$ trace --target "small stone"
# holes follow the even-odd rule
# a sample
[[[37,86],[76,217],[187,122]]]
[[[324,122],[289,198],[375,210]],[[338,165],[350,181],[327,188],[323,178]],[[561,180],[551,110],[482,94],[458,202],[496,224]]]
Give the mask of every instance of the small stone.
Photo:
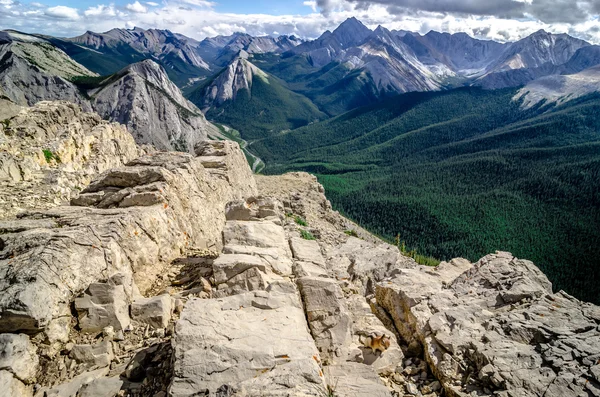
[[[138,299],[131,304],[131,315],[134,320],[140,323],[149,325],[155,328],[166,328],[171,318],[172,306],[172,301],[169,295],[162,295],[154,297]]]
[[[178,314],[182,312],[184,308],[184,301],[181,299],[175,299],[174,306],[174,312]]]
[[[120,330],[116,332],[114,337],[113,340],[118,341],[122,341],[126,338],[124,338],[124,334],[122,330]]]
[[[104,337],[110,340],[113,340],[115,335],[114,327],[112,326],[108,326],[104,328],[102,332]]]
[[[437,380],[429,384],[429,388],[430,387],[432,391],[439,391],[441,388],[441,383]]]
[[[77,361],[79,363],[83,364],[88,367],[96,366],[101,367],[108,367],[114,356],[111,342],[107,341],[103,341],[94,345],[75,345],[70,352],[70,357]]]
[[[396,373],[392,375],[392,380],[397,383],[399,384],[403,384],[406,382],[404,376],[398,373]]]
[[[405,386],[406,392],[412,395],[417,395],[418,393],[418,389],[416,385],[412,383],[408,382],[410,383],[406,383]]]

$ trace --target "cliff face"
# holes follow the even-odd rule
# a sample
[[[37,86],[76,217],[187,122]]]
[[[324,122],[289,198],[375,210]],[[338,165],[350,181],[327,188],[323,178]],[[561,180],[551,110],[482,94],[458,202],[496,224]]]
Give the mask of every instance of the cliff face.
[[[18,219],[0,221],[0,382],[15,396],[114,396],[118,395],[223,396],[439,396],[572,396],[595,395],[600,387],[600,309],[559,292],[553,295],[549,281],[533,263],[499,252],[474,263],[459,258],[433,268],[421,266],[333,211],[315,177],[303,172],[270,177],[253,175],[237,143],[226,141],[200,141],[192,153],[149,153],[97,175],[68,205],[21,214]],[[42,129],[32,116],[9,128],[51,142],[66,123],[59,114]],[[78,124],[93,123],[94,116],[64,113]],[[2,188],[13,192],[12,182]]]

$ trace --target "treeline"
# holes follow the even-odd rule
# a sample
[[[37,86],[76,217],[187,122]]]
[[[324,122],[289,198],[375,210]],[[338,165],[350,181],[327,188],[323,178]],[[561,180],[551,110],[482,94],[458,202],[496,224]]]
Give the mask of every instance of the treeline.
[[[512,101],[515,90],[488,91],[469,88],[441,93],[410,94],[373,106],[350,112],[334,119],[312,125],[259,142],[253,147],[267,163],[266,172],[305,170],[317,174],[335,208],[373,232],[391,241],[399,234],[409,247],[422,254],[444,260],[462,256],[474,261],[491,252],[504,249],[519,257],[532,260],[548,275],[556,289],[563,289],[583,300],[600,303],[600,125],[600,99],[593,95],[543,113],[540,108],[521,112],[518,103]]]

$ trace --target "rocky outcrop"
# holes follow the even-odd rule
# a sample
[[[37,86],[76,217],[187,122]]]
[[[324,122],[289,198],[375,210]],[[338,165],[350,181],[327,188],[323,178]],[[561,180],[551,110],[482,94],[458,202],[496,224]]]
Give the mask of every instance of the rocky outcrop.
[[[599,311],[596,306],[580,302],[562,292],[552,294],[550,282],[531,262],[515,258],[510,253],[499,253],[485,257],[473,265],[461,259],[442,264],[436,269],[421,267],[403,270],[391,279],[377,285],[376,300],[391,316],[404,339],[417,341],[423,346],[425,358],[449,396],[479,395],[520,396],[566,396],[597,395],[599,384],[593,370],[600,353]]]
[[[548,76],[531,82],[521,89],[514,97],[514,101],[522,101],[522,107],[526,109],[542,104],[547,105],[559,105],[565,102],[600,91],[600,66],[596,66],[572,75]]]
[[[193,153],[194,145],[216,132],[216,128],[205,119],[201,111],[185,98],[177,86],[169,79],[163,67],[150,60],[146,60],[127,67],[103,83],[100,88],[89,91],[92,101],[93,108],[103,117],[126,125],[138,144],[150,144],[160,150],[176,150]]]
[[[0,330],[13,332],[18,331],[37,332],[45,330],[53,319],[69,314],[69,302],[95,282],[109,280],[116,285],[122,285],[129,298],[136,297],[138,287],[142,292],[149,288],[151,281],[161,270],[161,264],[167,263],[189,248],[221,248],[220,234],[225,220],[223,209],[227,201],[255,193],[254,182],[244,157],[232,142],[216,142],[207,144],[217,146],[225,159],[223,168],[207,169],[202,166],[203,158],[184,154],[166,153],[145,156],[129,163],[126,167],[114,169],[103,174],[84,190],[73,202],[83,207],[63,207],[44,213],[33,213],[23,216],[21,221],[3,223],[0,227],[3,243],[0,267],[2,271],[2,284]],[[205,146],[201,146],[198,150],[202,155]]]
[[[21,211],[32,209],[47,209],[67,202],[90,182],[97,174],[110,168],[117,167],[141,155],[143,151],[136,145],[131,136],[122,125],[104,121],[96,114],[83,112],[79,106],[66,102],[41,102],[31,108],[20,108],[8,103],[3,107],[3,111],[14,110],[6,113],[6,117],[0,125],[0,219],[12,217]]]

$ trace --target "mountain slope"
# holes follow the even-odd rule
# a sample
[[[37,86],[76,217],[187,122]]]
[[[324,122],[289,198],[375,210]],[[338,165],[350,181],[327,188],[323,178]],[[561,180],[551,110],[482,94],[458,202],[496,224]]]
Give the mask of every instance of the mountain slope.
[[[338,57],[343,54],[344,50],[362,43],[372,32],[358,20],[353,17],[348,19],[338,26],[333,32],[327,31],[321,35],[318,39],[301,44],[289,51],[294,54],[306,54],[314,67],[321,67],[326,65]]]
[[[207,118],[233,127],[241,133],[244,139],[258,139],[280,131],[296,128],[326,118],[309,99],[291,91],[275,77],[263,71],[242,56],[235,59],[216,76],[192,93],[188,98],[206,113]]]
[[[522,102],[524,108],[530,108],[542,103],[547,104],[559,105],[568,101],[600,91],[600,66],[595,66],[575,74],[569,75],[548,76],[532,81],[520,90],[515,97],[515,100]]]
[[[563,69],[558,65],[564,65],[581,49],[591,45],[585,41],[577,39],[565,34],[554,35],[541,30],[531,35],[510,45],[499,58],[496,62],[488,66],[486,73],[474,83],[489,89],[493,89],[523,85],[532,80],[548,75],[561,73]]]
[[[541,114],[535,110],[522,110],[519,102],[513,100],[516,89],[487,91],[470,87],[451,91],[407,94],[284,134],[280,134],[254,143],[253,150],[265,161],[267,173],[303,170],[317,174],[334,206],[372,231],[391,240],[398,236],[423,254],[445,259],[458,255],[474,259],[484,252],[502,249],[534,258],[549,276],[556,287],[583,298],[598,301],[598,268],[589,266],[599,255],[600,230],[595,226],[600,223],[600,122],[598,97],[584,97]]]
[[[94,76],[95,74],[71,59],[68,55],[45,40],[18,32],[9,31],[4,33],[0,47],[0,87],[6,96],[16,103],[23,105],[32,105],[41,100],[67,100],[81,105],[87,110],[91,109],[76,86],[68,80],[75,76]]]
[[[167,30],[133,28],[135,29],[113,29],[103,33],[87,32],[80,36],[63,40],[56,41],[56,45],[60,46],[75,59],[95,69],[102,74],[111,74],[128,65],[146,59],[152,59],[164,67],[170,78],[180,86],[187,84],[192,79],[209,75],[211,68],[201,57],[196,48],[198,41]],[[82,51],[83,48],[94,52]],[[104,58],[98,63],[99,56]]]
[[[376,102],[383,98],[405,92],[439,90],[441,86],[441,79],[436,68],[423,64],[412,49],[402,41],[401,36],[380,26],[375,31],[371,31],[355,19],[351,18],[343,23],[332,33],[326,32],[319,39],[299,45],[279,59],[270,55],[262,56],[255,56],[256,62],[267,71],[286,81],[291,89],[308,97],[323,111],[330,115],[337,115],[354,108]]]
[[[215,127],[208,123],[199,109],[184,98],[181,92],[174,83],[170,81],[165,71],[161,66],[150,60],[146,60],[129,66],[118,73],[99,83],[99,87],[88,91],[95,111],[105,118],[125,124],[133,135],[138,144],[150,144],[161,150],[193,151],[194,144],[201,140],[206,139],[208,135],[216,132]]]

